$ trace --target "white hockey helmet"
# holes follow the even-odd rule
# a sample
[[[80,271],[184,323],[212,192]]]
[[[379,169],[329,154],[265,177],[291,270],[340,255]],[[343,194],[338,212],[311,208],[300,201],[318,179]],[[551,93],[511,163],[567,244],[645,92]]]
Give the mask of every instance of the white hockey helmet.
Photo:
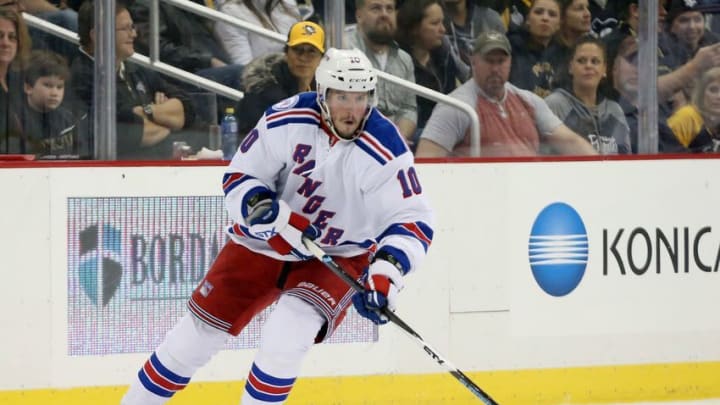
[[[344,49],[330,48],[324,55],[316,71],[315,76],[318,102],[321,108],[325,122],[335,135],[342,140],[351,140],[357,137],[362,131],[373,106],[376,104],[375,91],[377,80],[377,76],[371,63],[362,51],[355,49]],[[341,137],[335,130],[326,101],[328,89],[353,92],[369,92],[367,113],[355,134],[349,138]]]

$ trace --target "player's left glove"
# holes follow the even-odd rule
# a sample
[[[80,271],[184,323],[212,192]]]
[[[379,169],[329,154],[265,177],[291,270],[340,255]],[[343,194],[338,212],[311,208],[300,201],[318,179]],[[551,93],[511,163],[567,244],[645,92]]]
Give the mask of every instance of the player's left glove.
[[[308,219],[292,211],[288,205],[282,200],[269,201],[260,203],[247,218],[250,233],[254,236],[267,241],[274,250],[283,255],[291,254],[302,260],[307,260],[315,257],[307,249],[302,242],[302,237],[306,236],[313,240],[320,235],[320,231],[310,223]]]
[[[365,291],[361,293],[356,293],[352,298],[355,307],[359,314],[380,325],[387,323],[389,320],[381,311],[386,308],[389,311],[394,312],[396,308],[397,297],[398,293],[403,287],[403,277],[399,269],[394,265],[388,261],[383,259],[377,259],[368,267],[366,277],[365,286]]]

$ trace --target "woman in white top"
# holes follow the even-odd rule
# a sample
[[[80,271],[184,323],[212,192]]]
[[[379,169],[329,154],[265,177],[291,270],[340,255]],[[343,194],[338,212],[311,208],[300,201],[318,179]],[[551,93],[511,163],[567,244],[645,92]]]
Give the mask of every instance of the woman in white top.
[[[301,19],[296,0],[227,0],[218,6],[219,11],[229,15],[279,33],[286,36],[292,25]],[[215,26],[215,34],[223,44],[234,64],[247,65],[253,58],[269,53],[282,52],[284,43],[248,31],[219,21]]]

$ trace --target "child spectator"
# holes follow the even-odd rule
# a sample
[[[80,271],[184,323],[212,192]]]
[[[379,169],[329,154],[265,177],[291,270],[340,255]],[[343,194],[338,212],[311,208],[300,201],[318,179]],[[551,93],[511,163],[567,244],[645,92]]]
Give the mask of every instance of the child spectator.
[[[35,154],[41,157],[46,156],[58,157],[62,156],[77,155],[79,140],[74,118],[71,112],[62,105],[65,91],[65,84],[69,78],[69,70],[65,58],[52,52],[46,51],[33,51],[30,56],[29,63],[24,75],[24,91],[26,98],[21,115],[21,121],[24,131],[25,152]]]

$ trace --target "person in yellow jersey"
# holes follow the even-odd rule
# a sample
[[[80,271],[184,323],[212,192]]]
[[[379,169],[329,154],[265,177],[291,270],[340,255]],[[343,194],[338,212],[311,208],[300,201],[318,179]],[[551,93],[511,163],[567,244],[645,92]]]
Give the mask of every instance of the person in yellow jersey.
[[[668,126],[679,143],[691,152],[720,152],[720,67],[715,67],[704,72],[693,88],[692,97],[692,103],[681,108],[669,117],[667,121]]]

